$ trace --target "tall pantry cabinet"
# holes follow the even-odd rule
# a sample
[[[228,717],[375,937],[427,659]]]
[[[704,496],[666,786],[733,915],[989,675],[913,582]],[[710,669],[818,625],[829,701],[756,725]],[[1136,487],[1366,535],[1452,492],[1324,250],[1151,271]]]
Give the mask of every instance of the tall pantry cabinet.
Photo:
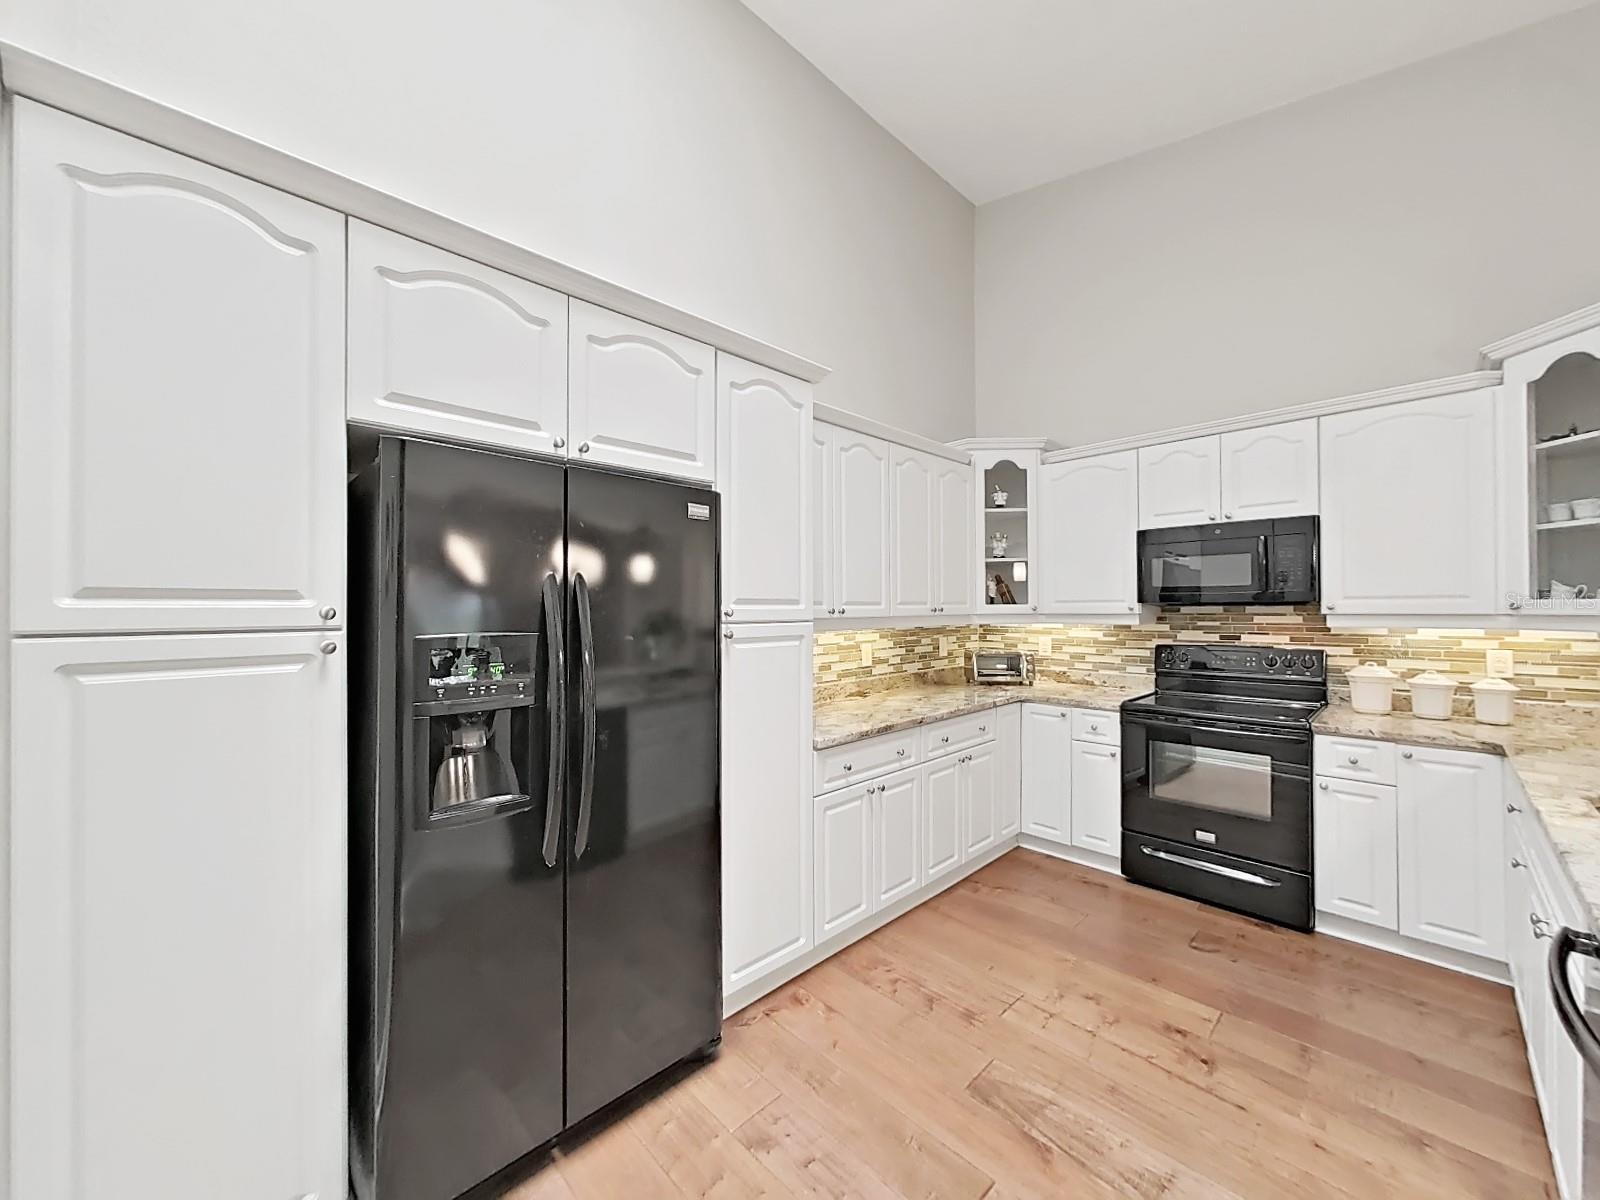
[[[809,384],[721,352],[717,353],[717,485],[722,494],[722,680],[723,988],[726,996],[804,954],[814,945],[812,756],[813,462],[813,398]]]
[[[258,1200],[344,1194],[345,1020],[344,278],[345,218],[316,205],[20,98],[13,111],[9,566],[11,579],[7,1070],[11,1080],[5,1192],[16,1197],[58,1195],[69,1179],[79,1200]],[[172,1154],[173,1129],[206,1155]]]

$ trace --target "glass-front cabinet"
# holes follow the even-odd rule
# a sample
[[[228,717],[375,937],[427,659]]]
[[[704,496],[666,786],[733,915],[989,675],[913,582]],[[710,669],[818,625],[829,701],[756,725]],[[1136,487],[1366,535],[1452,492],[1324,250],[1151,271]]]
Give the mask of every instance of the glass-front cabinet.
[[[1596,326],[1506,356],[1499,411],[1505,470],[1502,610],[1516,615],[1600,618],[1600,313],[1596,313]]]

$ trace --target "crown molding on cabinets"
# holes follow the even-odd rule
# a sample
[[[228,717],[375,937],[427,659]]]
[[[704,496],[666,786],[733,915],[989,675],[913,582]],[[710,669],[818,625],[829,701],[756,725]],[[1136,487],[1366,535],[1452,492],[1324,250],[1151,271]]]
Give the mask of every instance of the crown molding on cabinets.
[[[1500,370],[1481,370],[1474,372],[1293,406],[1251,413],[1216,421],[1186,426],[1064,449],[1045,455],[1043,462],[1052,463],[1205,436],[1259,428],[1291,421],[1494,387],[1503,382]]]
[[[1580,332],[1600,326],[1600,304],[1594,304],[1549,320],[1519,333],[1500,339],[1481,348],[1480,353],[1486,361],[1497,364],[1504,360]]]
[[[813,412],[814,420],[840,427],[911,449],[963,464],[971,463],[971,456],[963,449],[953,448],[961,443],[945,444],[899,429],[860,415],[816,402]]]
[[[1015,450],[1013,449],[1036,450],[1042,453],[1062,449],[1061,443],[1047,438],[975,437],[954,440],[949,444],[970,452]]]
[[[830,372],[826,366],[484,232],[207,121],[8,42],[0,41],[0,89],[115,129],[338,211],[597,305],[711,345],[755,363],[815,384]]]

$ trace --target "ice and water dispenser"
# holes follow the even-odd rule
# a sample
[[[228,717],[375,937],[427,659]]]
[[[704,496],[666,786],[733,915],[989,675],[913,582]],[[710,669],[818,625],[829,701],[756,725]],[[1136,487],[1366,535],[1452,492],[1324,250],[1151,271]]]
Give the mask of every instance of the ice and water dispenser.
[[[530,802],[537,699],[534,666],[537,638],[533,633],[427,635],[414,639],[412,710],[420,797],[426,797],[427,817],[434,819]]]

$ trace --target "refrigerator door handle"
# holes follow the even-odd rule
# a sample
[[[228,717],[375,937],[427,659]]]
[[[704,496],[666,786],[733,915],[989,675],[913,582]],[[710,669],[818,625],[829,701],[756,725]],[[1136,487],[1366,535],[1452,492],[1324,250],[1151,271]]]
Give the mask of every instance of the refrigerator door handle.
[[[555,573],[548,573],[543,582],[544,617],[548,642],[547,683],[547,705],[549,712],[549,757],[545,824],[543,840],[543,857],[548,868],[556,865],[559,846],[559,815],[562,805],[567,739],[565,637],[560,583]]]
[[[596,744],[596,700],[595,657],[588,583],[581,572],[574,575],[573,596],[577,617],[580,657],[580,703],[583,726],[580,765],[579,806],[576,826],[574,852],[575,858],[581,858],[588,846],[591,822],[594,764]]]

